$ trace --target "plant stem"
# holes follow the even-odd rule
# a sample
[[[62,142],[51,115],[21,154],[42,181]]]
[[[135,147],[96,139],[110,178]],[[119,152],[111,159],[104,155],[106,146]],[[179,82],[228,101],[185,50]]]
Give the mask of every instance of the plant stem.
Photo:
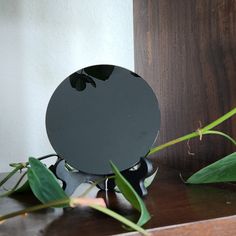
[[[148,156],[157,152],[163,149],[173,145],[179,143],[183,141],[188,140],[195,137],[199,136],[199,132],[194,132],[189,134],[188,134],[176,139],[170,141],[166,143],[156,147],[150,150],[150,153],[149,151]]]
[[[62,205],[69,205],[71,200],[70,198],[66,198],[64,199],[58,200],[43,204],[36,205],[32,207],[26,208],[22,210],[10,213],[3,216],[0,216],[0,223],[1,223],[10,218],[14,217],[28,213],[33,212],[47,208],[52,207],[54,207]],[[110,216],[116,219],[135,230],[136,230],[144,235],[148,235],[148,233],[142,228],[131,221],[113,211],[109,209],[108,208],[93,204],[88,204],[88,206],[92,208]]]
[[[21,169],[23,168],[19,165],[15,167],[2,181],[1,179],[0,186],[0,187],[12,177],[15,173]]]
[[[100,179],[92,183],[80,196],[81,197],[85,197],[96,185],[105,180],[105,178],[101,179]]]
[[[16,172],[25,168],[29,165],[29,162],[24,162],[26,163],[11,163],[10,166],[15,168],[2,180],[1,179],[0,186],[0,187],[6,182],[16,173],[18,173]],[[50,157],[57,156],[59,155],[56,154],[51,154],[37,158],[38,160],[42,160]]]
[[[64,198],[66,199],[62,199],[50,202],[43,204],[36,205],[32,207],[26,208],[22,210],[10,213],[3,216],[0,216],[0,223],[5,220],[10,218],[32,212],[47,208],[52,207],[60,206],[61,205],[65,205],[69,204],[70,200],[70,198]]]
[[[0,198],[3,197],[4,197],[8,196],[14,192],[21,182],[27,173],[26,171],[19,179],[13,188],[10,190],[1,195],[0,194]]]
[[[236,140],[231,137],[228,135],[222,132],[213,130],[208,130],[210,131],[205,131],[204,134],[207,135],[205,134],[216,135],[220,135],[224,137],[230,141],[236,146]]]
[[[202,132],[204,132],[213,128],[217,126],[226,120],[230,118],[236,114],[236,108],[233,108],[233,109],[221,117],[211,123],[203,128],[202,127]]]
[[[139,232],[144,235],[149,235],[147,231],[146,231],[141,227],[124,217],[113,211],[107,208],[96,205],[90,204],[92,205],[88,205],[92,208],[104,213],[105,214],[106,214],[119,221],[133,229]]]
[[[166,143],[151,149],[147,155],[148,156],[157,152],[163,149],[173,145],[181,142],[187,140],[200,136],[200,137],[205,134],[209,134],[210,129],[214,128],[215,127],[231,117],[236,114],[236,108],[233,109],[221,117],[209,124],[203,128],[189,134],[185,135],[181,137],[170,141]],[[230,138],[232,139],[231,141],[234,139]]]
[[[22,168],[26,168],[29,164],[29,162],[24,162],[20,163],[14,163],[8,164],[13,167],[22,166]],[[57,154],[50,154],[37,158],[38,160],[42,160],[55,156],[59,157],[58,156]]]
[[[91,184],[80,196],[80,197],[84,197],[98,184],[102,182],[107,179],[111,179],[116,177],[113,176],[108,176],[110,177],[104,177],[106,178],[99,179],[96,181],[92,183]]]

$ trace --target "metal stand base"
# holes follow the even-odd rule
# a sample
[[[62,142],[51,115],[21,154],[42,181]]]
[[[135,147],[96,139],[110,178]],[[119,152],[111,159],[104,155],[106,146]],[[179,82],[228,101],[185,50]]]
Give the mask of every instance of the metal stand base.
[[[55,164],[49,167],[50,169],[56,176],[59,179],[63,182],[63,188],[68,195],[72,195],[75,190],[80,184],[85,183],[89,183],[97,181],[103,179],[100,183],[97,184],[97,187],[103,190],[114,191],[115,186],[116,186],[115,182],[113,178],[107,178],[112,175],[105,176],[101,175],[95,175],[86,173],[79,171],[68,171],[65,166],[65,160],[60,158],[59,158]],[[122,174],[133,187],[140,196],[142,197],[147,195],[147,190],[144,184],[144,180],[152,174],[153,170],[153,165],[151,161],[146,158],[140,158],[140,162],[133,167],[129,169],[125,170],[121,172]]]

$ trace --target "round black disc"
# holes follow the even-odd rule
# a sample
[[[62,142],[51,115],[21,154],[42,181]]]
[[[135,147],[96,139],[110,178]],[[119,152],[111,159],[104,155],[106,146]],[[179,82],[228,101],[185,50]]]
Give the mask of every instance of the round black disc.
[[[117,66],[107,65],[97,65],[82,69],[74,73],[64,80],[57,88],[53,94],[49,102],[46,115],[46,126],[47,132],[51,145],[59,156],[63,158],[72,166],[77,169],[86,173],[106,175],[111,173],[110,160],[122,171],[135,165],[139,159],[147,154],[155,140],[159,130],[160,124],[160,113],[156,97],[149,85],[140,77],[136,74],[126,69]]]

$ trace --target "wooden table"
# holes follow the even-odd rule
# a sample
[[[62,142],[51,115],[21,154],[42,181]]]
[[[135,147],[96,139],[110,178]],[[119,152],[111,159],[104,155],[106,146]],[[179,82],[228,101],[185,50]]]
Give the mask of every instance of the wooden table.
[[[160,165],[157,177],[149,189],[149,193],[145,200],[147,207],[153,217],[144,228],[151,229],[159,233],[156,235],[174,235],[195,235],[196,228],[206,233],[205,229],[211,230],[211,225],[215,231],[215,225],[219,226],[217,230],[223,230],[225,234],[220,233],[219,235],[232,235],[232,229],[236,235],[233,225],[235,225],[236,217],[232,217],[215,221],[203,221],[206,223],[197,223],[184,225],[180,227],[162,228],[158,228],[160,227],[199,221],[221,217],[236,215],[236,186],[232,184],[221,185],[223,184],[196,186],[185,185],[179,176],[179,171],[166,166]],[[78,208],[69,210],[55,209],[49,209],[34,213],[24,217],[18,217],[11,219],[0,225],[0,236],[12,235],[16,236],[20,235],[29,236],[36,235],[53,236],[96,235],[109,235],[123,233],[128,233],[122,227],[120,223],[103,214],[88,208]],[[122,196],[119,194],[100,192],[93,192],[90,195],[104,197],[111,208],[135,221],[139,216],[137,212],[133,210]],[[0,199],[0,213],[1,215],[30,206],[38,201],[30,194],[23,195],[18,195],[13,198],[6,198]],[[217,235],[208,232],[208,235]]]

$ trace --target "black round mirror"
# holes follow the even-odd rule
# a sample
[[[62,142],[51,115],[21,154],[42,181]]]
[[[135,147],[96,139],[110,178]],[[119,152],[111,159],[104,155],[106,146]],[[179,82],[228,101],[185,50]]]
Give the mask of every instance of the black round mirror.
[[[87,67],[72,74],[59,85],[53,94],[49,102],[46,115],[46,127],[48,136],[51,144],[58,155],[66,160],[70,165],[79,170],[86,173],[104,175],[112,173],[109,162],[111,159],[121,171],[130,168],[139,162],[140,158],[146,155],[149,151],[155,140],[159,130],[160,124],[160,113],[157,99],[154,93],[147,83],[140,77],[136,74],[124,68],[111,65],[98,65]]]

